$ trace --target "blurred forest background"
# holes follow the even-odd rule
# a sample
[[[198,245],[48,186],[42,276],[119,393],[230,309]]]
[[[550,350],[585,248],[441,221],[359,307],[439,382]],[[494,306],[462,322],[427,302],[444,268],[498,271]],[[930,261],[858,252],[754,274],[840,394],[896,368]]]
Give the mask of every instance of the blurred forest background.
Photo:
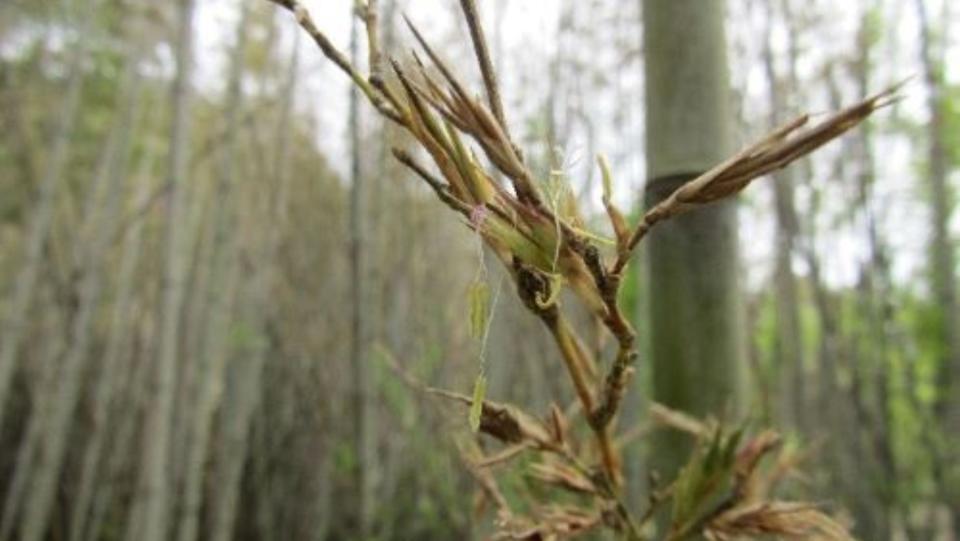
[[[473,484],[452,441],[467,436],[467,413],[412,392],[386,365],[388,356],[428,384],[469,393],[477,370],[477,346],[468,334],[466,289],[481,265],[476,239],[388,154],[405,140],[352,95],[346,81],[299,32],[288,13],[263,0],[4,0],[0,10],[0,540],[464,539],[480,530]],[[960,153],[960,8],[950,0],[727,0],[726,18],[735,149],[801,112],[825,113],[911,75],[901,100],[850,134],[739,197],[739,210],[742,361],[748,382],[740,398],[754,420],[781,429],[806,457],[789,490],[837,509],[861,539],[960,540],[960,301],[957,296],[955,189]],[[644,61],[643,24],[642,1],[480,1],[514,132],[544,179],[558,171],[570,178],[587,216],[603,214],[595,154],[607,153],[617,181],[614,197],[623,209],[641,209],[643,196],[645,134]],[[490,397],[541,411],[574,398],[546,332],[522,307],[491,263],[496,302],[486,353]],[[408,50],[411,39],[399,15],[408,14],[463,76],[477,83],[466,32],[452,1],[381,0],[382,38],[388,50]],[[628,311],[639,333],[642,354],[622,424],[644,431],[652,387],[647,253],[641,252],[626,287]],[[350,2],[305,2],[340,49],[363,58]],[[649,447],[641,436],[625,450],[630,477],[646,479]]]

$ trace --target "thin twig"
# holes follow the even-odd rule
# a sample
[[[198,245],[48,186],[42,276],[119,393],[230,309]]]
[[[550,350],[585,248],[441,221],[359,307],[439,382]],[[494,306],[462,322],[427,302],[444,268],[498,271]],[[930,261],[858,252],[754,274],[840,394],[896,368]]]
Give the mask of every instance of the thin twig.
[[[365,7],[362,12],[362,18],[365,24],[367,33],[368,47],[369,69],[370,73],[369,80],[373,86],[379,88],[379,84],[383,82],[383,61],[380,43],[378,0],[367,0]]]
[[[522,442],[522,443],[507,447],[500,452],[490,456],[485,457],[474,465],[480,468],[488,468],[508,461],[529,449],[533,449],[535,447],[529,442]]]
[[[490,56],[482,25],[479,19],[477,8],[474,0],[461,0],[460,4],[470,30],[472,41],[485,86],[491,110],[505,132],[508,130],[495,71]]]
[[[648,506],[639,520],[638,525],[641,528],[654,518],[657,511],[663,503],[669,501],[673,496],[677,482],[673,482],[662,489],[653,488],[649,498]]]
[[[445,96],[431,82],[421,63],[420,68],[436,95],[427,100],[434,106],[443,101],[446,107],[435,107],[441,114],[474,138],[497,168],[511,179],[518,198],[522,203],[530,203],[535,210],[552,220],[552,214],[543,204],[532,174],[524,163],[521,153],[511,141],[504,126],[483,105],[472,98],[464,86],[409,19],[404,19],[416,39],[448,84],[452,92],[450,96]],[[570,234],[569,228],[564,223],[564,234]],[[423,92],[424,97],[429,93]]]
[[[429,185],[434,191],[439,199],[450,207],[468,217],[472,209],[471,206],[452,195],[446,185],[423,167],[407,152],[395,147],[392,151],[396,159],[415,173]]]
[[[350,77],[353,82],[364,94],[375,108],[382,114],[399,124],[403,125],[403,117],[387,103],[375,86],[363,76],[342,52],[337,49],[316,25],[309,12],[299,0],[267,0],[287,9],[293,13],[298,23],[311,37],[326,57],[336,64],[341,70]]]

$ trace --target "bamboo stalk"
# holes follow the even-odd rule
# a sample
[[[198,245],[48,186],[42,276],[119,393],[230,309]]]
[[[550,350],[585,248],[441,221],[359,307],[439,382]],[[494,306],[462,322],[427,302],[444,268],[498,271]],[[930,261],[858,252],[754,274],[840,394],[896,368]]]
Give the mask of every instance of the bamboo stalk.
[[[489,51],[477,10],[475,0],[461,0],[460,3],[471,34],[471,38],[486,90],[490,108],[505,133],[508,129],[495,70],[490,57]]]

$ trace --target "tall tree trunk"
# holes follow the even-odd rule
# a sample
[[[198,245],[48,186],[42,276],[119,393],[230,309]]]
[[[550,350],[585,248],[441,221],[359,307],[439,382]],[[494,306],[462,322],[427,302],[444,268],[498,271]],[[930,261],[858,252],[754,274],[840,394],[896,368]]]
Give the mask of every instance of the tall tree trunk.
[[[350,298],[352,309],[350,355],[349,359],[353,377],[352,386],[352,424],[354,455],[352,485],[355,535],[365,539],[370,532],[371,506],[372,491],[370,470],[373,466],[371,439],[370,414],[372,410],[370,402],[371,387],[369,364],[369,312],[367,258],[367,185],[361,165],[362,155],[362,141],[358,90],[351,86],[349,102],[349,131],[351,154],[351,185],[349,201],[350,259],[351,287]],[[355,65],[359,61],[360,41],[360,21],[354,16],[351,25],[350,54]]]
[[[938,387],[940,391],[935,404],[935,412],[945,435],[956,443],[956,436],[960,431],[960,327],[960,308],[957,297],[955,278],[956,260],[949,227],[952,211],[953,194],[948,184],[948,164],[945,143],[946,134],[945,117],[945,43],[935,44],[925,0],[915,0],[920,34],[920,53],[926,85],[929,120],[927,124],[927,174],[932,205],[931,220],[930,269],[934,296],[939,308],[938,334],[941,347],[938,357]],[[960,489],[946,495],[953,524],[954,537],[960,539]],[[949,442],[946,449],[957,449]],[[947,2],[943,12],[947,12]]]
[[[183,442],[172,450],[171,490],[186,492],[188,456],[192,449],[189,441],[193,434],[197,412],[197,401],[201,394],[202,379],[209,358],[205,349],[210,347],[212,312],[219,296],[211,291],[223,291],[222,277],[214,275],[218,251],[215,247],[223,206],[220,199],[218,183],[194,182],[186,186],[181,200],[187,201],[183,228],[180,234],[187,240],[182,247],[189,261],[185,268],[182,281],[184,303],[182,309],[181,335],[175,380],[177,384],[172,414],[172,441]],[[224,149],[233,136],[224,129],[221,138],[211,153],[222,161]],[[215,176],[222,173],[222,166],[212,168]]]
[[[142,517],[131,512],[136,504],[136,500],[130,501],[128,489],[132,489],[127,472],[132,471],[135,475],[137,440],[140,422],[149,414],[150,398],[149,390],[152,383],[153,361],[156,350],[155,329],[150,316],[145,316],[141,311],[139,320],[130,322],[131,343],[122,353],[126,362],[119,363],[126,368],[118,375],[121,385],[114,400],[109,406],[108,421],[117,428],[107,446],[107,450],[103,457],[104,474],[97,484],[88,527],[82,538],[89,540],[98,540],[104,538],[101,534],[109,524],[118,532],[111,522],[122,523],[125,511],[127,516],[127,530],[140,531],[139,523],[134,522]],[[144,297],[152,298],[159,289],[159,280],[149,280]],[[144,300],[144,306],[150,305]]]
[[[232,354],[229,340],[234,308],[238,299],[239,266],[232,260],[230,265],[225,266],[217,279],[216,298],[212,300],[212,315],[206,331],[211,335],[206,338],[201,371],[197,388],[198,395],[194,401],[195,410],[190,418],[191,428],[186,468],[182,511],[178,535],[179,541],[192,541],[197,538],[201,519],[201,507],[211,444],[211,436],[215,411],[221,403],[225,385],[224,378],[225,365]],[[223,246],[221,250],[233,253],[235,249],[231,246]]]
[[[653,398],[665,405],[697,415],[735,413],[741,399],[743,350],[738,278],[736,204],[731,201],[696,210],[659,226],[649,236],[651,345],[653,369]],[[679,0],[644,0],[644,47],[646,54],[647,207],[653,206],[683,184],[727,157],[730,147],[728,78],[723,1]],[[657,443],[654,468],[670,477],[685,460],[690,441],[682,435],[667,433]]]
[[[196,392],[193,411],[181,420],[190,424],[190,436],[184,480],[183,506],[178,535],[179,541],[192,541],[197,537],[210,437],[214,413],[222,395],[224,365],[227,361],[229,345],[227,340],[236,293],[234,288],[238,279],[237,242],[231,235],[235,227],[236,203],[235,186],[237,173],[239,120],[243,103],[241,86],[246,38],[250,7],[249,1],[241,1],[241,13],[237,24],[235,44],[232,49],[225,102],[226,120],[226,141],[222,151],[213,223],[214,233],[208,270],[212,279],[208,284],[209,288],[198,293],[209,296],[211,313],[202,358],[198,359]]]
[[[37,194],[37,203],[31,214],[32,218],[26,237],[26,253],[0,334],[0,425],[2,425],[11,382],[15,372],[17,357],[21,342],[26,334],[37,279],[42,267],[44,250],[53,219],[57,192],[63,178],[69,155],[70,142],[78,115],[83,84],[83,64],[86,54],[86,42],[90,16],[82,11],[90,6],[76,6],[76,2],[70,2],[67,6],[72,15],[78,14],[77,40],[71,44],[66,85],[57,118],[57,124],[49,146],[50,152]]]
[[[227,368],[225,380],[225,395],[219,457],[215,464],[214,477],[218,486],[217,497],[211,503],[211,540],[216,541],[229,541],[233,534],[237,508],[241,475],[248,451],[251,417],[260,400],[261,391],[260,380],[267,350],[265,333],[261,332],[266,319],[262,312],[269,303],[269,292],[266,277],[258,277],[244,300],[247,304],[244,319],[253,333],[252,337],[245,343]],[[264,275],[270,272],[261,271]]]
[[[89,359],[91,338],[94,333],[93,325],[100,303],[104,273],[102,264],[114,236],[126,172],[131,138],[139,100],[139,77],[136,73],[136,59],[132,57],[128,61],[128,66],[115,124],[103,149],[95,181],[91,185],[85,228],[81,229],[77,244],[87,247],[80,260],[79,308],[74,317],[70,334],[70,348],[61,364],[58,385],[46,425],[46,431],[39,450],[36,472],[24,503],[24,519],[20,538],[25,541],[40,541],[48,529],[48,520],[53,507],[55,492],[63,465],[73,417],[80,395],[82,379]]]
[[[957,328],[958,310],[954,271],[955,259],[948,224],[952,213],[951,194],[947,181],[948,166],[944,140],[945,136],[944,115],[944,64],[942,54],[935,51],[925,0],[916,0],[921,36],[921,56],[928,97],[927,105],[929,117],[927,137],[927,173],[933,210],[932,214],[931,269],[935,297],[941,309],[940,336],[943,347],[938,364],[941,372],[940,384],[944,390],[937,406],[942,418],[949,419],[952,415],[951,408],[958,407],[950,402],[960,402],[955,396],[954,389],[960,369],[960,335]],[[960,428],[959,420],[951,419],[949,426]]]
[[[804,361],[797,282],[792,266],[798,232],[798,221],[794,199],[793,173],[787,168],[774,175],[772,186],[774,194],[776,223],[774,288],[776,311],[776,332],[775,349],[777,365],[780,375],[780,393],[781,397],[780,416],[788,426],[798,429],[804,428],[805,394],[805,375],[802,367]],[[794,31],[789,32],[789,72],[787,77],[778,76],[773,55],[773,44],[771,38],[775,12],[772,8],[768,18],[763,60],[767,78],[771,111],[770,120],[773,129],[783,123],[787,117],[787,101],[782,89],[784,82],[789,82],[791,88],[797,88],[794,72],[797,54]],[[790,23],[793,15],[788,0],[782,2],[784,18]]]
[[[173,113],[170,137],[166,253],[158,355],[155,368],[154,403],[148,411],[145,436],[142,448],[142,462],[134,512],[126,537],[130,541],[161,541],[167,538],[169,528],[170,492],[171,415],[176,384],[175,379],[179,345],[179,328],[183,290],[184,255],[182,245],[181,224],[184,204],[182,194],[188,171],[189,153],[191,78],[193,59],[193,30],[194,0],[180,0],[176,53],[177,71],[172,93]]]
[[[398,132],[392,124],[384,119],[377,119],[379,129],[376,170],[369,180],[374,184],[368,189],[369,197],[367,219],[369,223],[367,278],[369,285],[367,295],[369,344],[379,344],[385,341],[384,327],[386,300],[391,289],[389,267],[384,257],[388,252],[384,242],[384,226],[389,216],[387,198],[394,188],[390,185],[391,173],[390,169],[394,162],[390,151],[392,143],[398,136]],[[376,370],[369,370],[367,387],[368,403],[365,414],[366,430],[369,436],[366,469],[367,506],[371,530],[375,525],[372,516],[377,513],[376,506],[384,484],[384,478],[388,472],[376,450],[381,448],[383,441],[378,439],[380,422],[375,397],[379,390]],[[372,5],[380,10],[378,24],[382,50],[389,51],[395,49],[398,0],[385,0]],[[367,363],[371,362],[368,349]],[[378,533],[370,531],[372,536]]]
[[[214,475],[219,489],[219,496],[212,504],[212,540],[217,541],[228,541],[233,535],[240,497],[241,475],[253,444],[250,438],[254,414],[260,402],[262,391],[260,384],[267,352],[266,344],[270,319],[278,317],[269,300],[277,275],[277,268],[273,263],[277,259],[290,180],[292,152],[290,128],[299,63],[299,34],[295,39],[286,82],[280,101],[281,111],[277,127],[277,153],[273,168],[275,189],[270,194],[271,205],[266,218],[267,227],[261,253],[250,254],[259,262],[246,302],[245,319],[257,337],[240,351],[235,362],[228,369],[226,406],[223,417],[222,441]]]
[[[129,364],[132,360],[125,357],[124,353],[129,343],[128,335],[132,333],[132,327],[128,321],[132,316],[133,294],[135,271],[140,260],[143,225],[142,220],[137,220],[125,233],[116,282],[116,299],[112,311],[109,336],[93,394],[93,429],[83,452],[80,474],[69,530],[69,541],[84,541],[94,502],[95,488],[104,486],[99,483],[101,465],[106,464],[106,457],[102,456],[109,433],[116,433],[107,421],[111,404],[123,382],[122,375],[129,370],[124,367],[125,360]],[[138,207],[147,203],[151,185],[148,175],[150,164],[154,161],[149,157],[144,157],[138,174],[134,177],[139,184],[135,200]]]
[[[860,287],[862,314],[868,332],[860,341],[867,374],[873,385],[873,423],[863,427],[869,432],[880,473],[876,499],[880,505],[881,527],[889,532],[892,522],[892,516],[905,499],[897,497],[900,480],[894,445],[894,429],[890,374],[894,367],[890,323],[892,288],[888,251],[879,226],[880,218],[875,200],[876,165],[873,149],[872,126],[869,120],[850,141],[855,145],[856,162],[860,164],[857,173],[858,203],[865,215],[865,232],[869,249],[869,258],[862,269]],[[877,40],[873,13],[869,8],[863,13],[859,33],[860,56],[855,65],[855,77],[859,95],[869,95],[872,51]]]
[[[818,367],[817,410],[836,412],[824,420],[824,432],[850,435],[844,438],[833,438],[826,444],[827,462],[832,465],[828,491],[841,489],[853,515],[857,534],[865,539],[882,539],[890,533],[890,516],[882,491],[882,479],[891,463],[884,441],[883,428],[875,415],[886,403],[885,397],[871,403],[871,389],[880,392],[867,370],[883,364],[869,343],[882,340],[875,327],[864,333],[862,322],[871,319],[873,287],[869,266],[880,264],[875,250],[861,277],[857,298],[839,294],[833,299],[821,274],[820,260],[815,252],[816,207],[807,213],[808,242],[803,251],[810,271],[809,280],[820,325],[820,356]],[[864,127],[859,138],[847,140],[848,149],[835,161],[830,175],[835,178],[854,180],[858,191],[857,200],[851,203],[864,210],[868,222],[874,219],[868,196],[873,175]],[[831,108],[838,109],[843,102],[837,71],[831,67],[826,74]],[[869,223],[866,229],[868,243],[873,250],[878,247],[875,227]],[[866,71],[857,72],[858,93],[866,93]],[[856,318],[845,318],[841,315],[847,310],[843,305],[848,299],[853,301]],[[809,161],[805,161],[805,178],[813,175]]]
[[[46,430],[46,421],[49,417],[48,413],[56,396],[55,388],[59,373],[59,362],[67,345],[63,340],[48,340],[38,348],[37,359],[40,365],[35,377],[40,381],[36,386],[34,402],[29,421],[20,442],[13,473],[6,489],[6,498],[0,523],[0,540],[12,539],[11,535],[17,524],[18,514],[21,510],[25,493],[29,486],[29,482],[33,474],[37,448]],[[50,325],[55,333],[66,334],[65,321],[65,313],[60,310],[49,310]]]

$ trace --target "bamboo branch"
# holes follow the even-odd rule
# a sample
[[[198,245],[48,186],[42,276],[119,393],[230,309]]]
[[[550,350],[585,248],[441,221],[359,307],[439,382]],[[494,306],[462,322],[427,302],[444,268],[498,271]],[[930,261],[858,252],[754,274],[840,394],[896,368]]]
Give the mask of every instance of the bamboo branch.
[[[445,97],[435,85],[431,85],[435,95],[433,100],[429,100],[433,106],[439,101],[447,104],[447,108],[436,108],[446,117],[452,117],[460,129],[472,136],[481,146],[489,158],[512,182],[518,198],[521,202],[529,202],[541,213],[547,216],[553,216],[543,205],[532,175],[524,163],[520,153],[510,140],[506,126],[479,103],[472,99],[464,86],[430,45],[412,22],[405,18],[407,24],[416,39],[452,89],[450,97]],[[420,66],[425,78],[430,81],[422,65]]]
[[[491,110],[505,132],[509,129],[506,122],[496,75],[490,56],[489,51],[477,10],[475,0],[461,0],[460,4],[470,31],[475,53],[479,64]]]
[[[757,178],[784,167],[839,137],[862,122],[875,111],[897,101],[897,93],[904,81],[832,115],[809,129],[801,130],[809,121],[809,115],[801,116],[775,130],[756,143],[747,147],[723,162],[677,189],[666,199],[647,212],[635,229],[625,249],[621,250],[615,263],[611,269],[611,274],[619,274],[627,264],[636,246],[655,224],[693,209],[737,194]]]
[[[537,300],[544,297],[549,286],[546,281],[538,272],[515,259],[514,265],[519,295],[527,307],[543,321],[555,339],[579,400],[584,411],[591,415],[595,408],[595,399],[590,387],[587,369],[588,364],[586,351],[575,337],[566,322],[562,317],[556,304],[543,307]],[[622,477],[616,451],[606,425],[589,423],[594,433],[604,474],[610,482],[612,492],[622,482]]]
[[[620,408],[636,361],[635,332],[618,304],[622,274],[636,246],[655,224],[689,210],[736,194],[756,178],[783,167],[854,127],[877,109],[895,100],[896,86],[844,110],[809,129],[800,131],[809,119],[802,116],[684,185],[647,213],[632,231],[611,201],[610,170],[604,159],[599,161],[604,180],[604,205],[617,237],[616,259],[608,268],[588,235],[566,220],[558,210],[545,205],[520,149],[511,142],[495,73],[474,0],[460,0],[486,91],[487,105],[472,96],[412,23],[406,23],[442,77],[432,76],[414,52],[414,66],[405,71],[395,59],[390,59],[402,89],[394,94],[383,79],[383,57],[379,41],[377,0],[356,0],[357,14],[366,25],[370,71],[366,79],[317,27],[299,0],[268,0],[293,12],[300,26],[309,33],[323,53],[361,89],[378,112],[405,128],[428,153],[440,175],[433,174],[404,150],[393,148],[394,157],[423,180],[443,203],[467,219],[467,226],[476,230],[510,270],[522,302],[551,332],[597,446],[600,472],[584,466],[568,444],[563,429],[550,432],[542,422],[512,406],[482,401],[480,431],[513,446],[498,454],[468,466],[477,471],[519,455],[524,449],[558,454],[595,486],[605,513],[615,513],[608,525],[626,532],[630,539],[640,539],[639,528],[623,503],[619,490],[622,474],[611,426]],[[566,283],[592,309],[618,343],[618,351],[598,389],[595,362],[561,312],[557,298],[562,283]],[[475,400],[468,396],[425,386],[402,374],[404,380],[422,391],[470,405]],[[513,183],[513,194],[492,179],[493,168],[503,173]],[[466,138],[473,138],[493,166],[482,166]],[[652,504],[640,525],[648,521],[664,496]],[[491,211],[480,219],[473,217],[479,208]]]
[[[605,378],[599,405],[587,412],[588,421],[595,430],[605,429],[612,421],[619,409],[630,378],[634,372],[632,365],[636,362],[638,355],[634,347],[635,332],[632,326],[623,314],[619,305],[620,275],[608,273],[602,263],[599,253],[595,247],[589,245],[583,250],[582,255],[595,281],[606,309],[606,315],[603,319],[603,323],[618,342],[618,352]]]
[[[298,23],[311,37],[327,58],[340,68],[364,94],[374,107],[383,115],[403,126],[403,117],[387,103],[374,85],[363,76],[342,52],[337,49],[316,25],[309,12],[299,0],[266,0],[283,7],[293,13]]]
[[[469,217],[472,207],[451,194],[447,186],[428,171],[421,165],[407,152],[395,147],[392,151],[396,159],[411,170],[421,178],[432,188],[439,199],[454,210],[464,215]]]
[[[365,5],[361,12],[362,19],[365,24],[367,33],[369,66],[370,75],[368,79],[374,87],[379,88],[383,81],[383,61],[380,43],[379,21],[378,8],[378,0],[367,0]]]

